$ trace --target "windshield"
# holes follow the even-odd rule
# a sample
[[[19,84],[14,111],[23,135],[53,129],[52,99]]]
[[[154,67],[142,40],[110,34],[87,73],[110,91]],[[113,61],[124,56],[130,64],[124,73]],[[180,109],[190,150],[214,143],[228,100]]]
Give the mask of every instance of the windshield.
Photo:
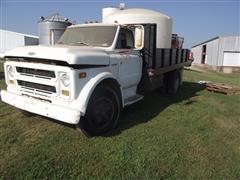
[[[117,28],[117,26],[91,26],[89,27],[80,27],[68,28],[64,33],[60,39],[59,38],[58,44],[76,45],[79,46],[91,46],[108,47],[112,45],[115,35]]]

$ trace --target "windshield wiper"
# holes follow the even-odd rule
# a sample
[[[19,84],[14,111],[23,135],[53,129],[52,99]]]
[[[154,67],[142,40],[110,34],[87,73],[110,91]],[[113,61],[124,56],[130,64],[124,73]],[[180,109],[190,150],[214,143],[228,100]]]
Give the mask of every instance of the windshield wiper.
[[[83,42],[73,42],[75,43],[70,43],[70,45],[82,45],[89,46],[89,45]]]

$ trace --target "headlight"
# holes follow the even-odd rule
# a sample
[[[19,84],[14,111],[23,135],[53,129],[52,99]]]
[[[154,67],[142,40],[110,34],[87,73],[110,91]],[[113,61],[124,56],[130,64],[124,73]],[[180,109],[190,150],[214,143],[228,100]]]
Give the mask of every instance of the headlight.
[[[61,76],[61,80],[62,84],[66,87],[68,87],[70,83],[70,79],[68,75],[66,74],[62,74]]]
[[[10,76],[13,77],[14,75],[14,70],[12,66],[10,65],[7,66],[7,71]]]

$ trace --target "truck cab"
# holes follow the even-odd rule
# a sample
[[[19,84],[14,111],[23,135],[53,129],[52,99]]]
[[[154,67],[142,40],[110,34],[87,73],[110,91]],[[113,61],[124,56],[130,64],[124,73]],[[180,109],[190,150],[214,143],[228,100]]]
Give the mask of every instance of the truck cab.
[[[133,27],[123,26],[116,24],[102,24],[87,24],[71,26],[65,32],[56,45],[48,46],[33,46],[17,48],[5,54],[6,61],[4,66],[7,86],[7,90],[1,90],[2,101],[21,109],[27,111],[45,116],[72,124],[79,124],[80,120],[88,114],[92,116],[94,114],[97,120],[91,117],[93,126],[102,126],[100,118],[118,118],[121,108],[139,100],[144,96],[136,94],[137,86],[141,79],[142,67],[141,55],[139,49],[135,48],[134,31]],[[110,125],[107,128],[101,127],[90,133],[93,134],[104,131],[114,125]],[[85,128],[91,126],[87,123],[80,123]],[[97,96],[101,96],[100,100]]]

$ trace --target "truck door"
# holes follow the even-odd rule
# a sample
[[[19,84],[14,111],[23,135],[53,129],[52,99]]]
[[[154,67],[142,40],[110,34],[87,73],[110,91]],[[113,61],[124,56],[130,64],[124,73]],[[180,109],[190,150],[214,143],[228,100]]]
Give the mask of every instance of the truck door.
[[[123,89],[128,88],[135,86],[137,86],[141,78],[142,70],[142,63],[139,50],[134,50],[134,37],[133,32],[129,29],[125,28],[121,28],[119,33],[117,42],[115,50],[115,55],[116,55],[119,62],[119,79],[123,88]]]

